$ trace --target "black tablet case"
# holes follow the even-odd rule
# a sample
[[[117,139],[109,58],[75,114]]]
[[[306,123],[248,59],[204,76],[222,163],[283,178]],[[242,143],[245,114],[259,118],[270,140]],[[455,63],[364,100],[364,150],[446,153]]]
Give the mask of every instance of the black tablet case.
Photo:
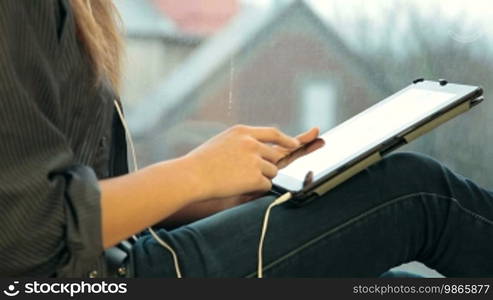
[[[364,154],[331,173],[336,175],[328,175],[328,178],[319,180],[320,184],[314,186],[302,191],[295,193],[289,203],[299,206],[309,202],[314,199],[323,195],[368,167],[382,159],[384,155],[410,142],[423,135],[442,124],[469,110],[484,100],[482,97],[483,90],[479,88],[476,93],[467,98],[437,115],[424,120],[408,130],[404,134],[398,135],[379,145],[376,149],[372,149],[369,153]],[[438,83],[443,86],[448,83],[441,81]],[[424,80],[420,80],[412,83],[418,84]]]

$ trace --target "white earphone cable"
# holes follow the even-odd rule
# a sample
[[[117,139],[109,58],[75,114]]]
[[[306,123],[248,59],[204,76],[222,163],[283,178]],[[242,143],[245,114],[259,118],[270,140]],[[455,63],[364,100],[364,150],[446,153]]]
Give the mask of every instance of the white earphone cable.
[[[289,192],[287,192],[273,201],[268,207],[265,212],[261,233],[258,250],[258,256],[257,277],[259,278],[263,278],[263,246],[265,237],[267,230],[270,213],[270,212],[272,208],[281,204],[291,199],[293,195]]]
[[[133,166],[133,172],[138,171],[138,166],[137,162],[135,149],[132,137],[127,123],[123,115],[122,109],[121,109],[119,104],[115,98],[114,103],[116,108],[120,119],[124,128],[126,137],[128,142],[131,153]],[[160,238],[154,230],[149,226],[148,230],[153,237],[159,244],[170,252],[173,258],[174,265],[176,273],[177,278],[182,278],[178,257],[176,253],[173,248]],[[135,235],[133,237],[136,241],[136,237]]]

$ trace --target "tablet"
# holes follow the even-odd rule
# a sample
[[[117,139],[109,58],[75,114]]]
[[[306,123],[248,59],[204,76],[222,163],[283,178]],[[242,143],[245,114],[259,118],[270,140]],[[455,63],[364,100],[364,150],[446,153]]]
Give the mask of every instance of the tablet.
[[[294,195],[291,201],[301,205],[318,196],[322,195],[372,164],[380,160],[382,156],[413,140],[443,123],[466,111],[482,101],[483,90],[476,86],[453,84],[442,81],[438,82],[432,81],[417,80],[411,85],[360,113],[328,131],[320,135],[319,139],[295,151],[280,162],[281,168],[273,181],[273,190],[278,193],[290,192]]]

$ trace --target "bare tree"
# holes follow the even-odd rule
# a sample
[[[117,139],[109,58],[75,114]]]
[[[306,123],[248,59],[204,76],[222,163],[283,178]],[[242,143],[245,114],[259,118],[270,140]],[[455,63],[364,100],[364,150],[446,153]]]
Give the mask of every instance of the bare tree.
[[[409,1],[393,1],[377,25],[374,20],[367,16],[360,16],[356,18],[336,21],[341,27],[346,21],[354,30],[352,40],[354,46],[376,78],[396,92],[416,78],[436,79],[444,78],[452,82],[466,83],[483,86],[488,100],[489,91],[493,89],[493,50],[490,41],[480,32],[481,26],[466,18],[457,19],[449,18],[437,5],[425,11]],[[423,152],[444,161],[454,169],[486,186],[493,187],[493,162],[493,129],[493,103],[486,101],[473,111],[461,116],[426,135],[405,149]],[[457,32],[473,32],[470,38],[458,38]]]

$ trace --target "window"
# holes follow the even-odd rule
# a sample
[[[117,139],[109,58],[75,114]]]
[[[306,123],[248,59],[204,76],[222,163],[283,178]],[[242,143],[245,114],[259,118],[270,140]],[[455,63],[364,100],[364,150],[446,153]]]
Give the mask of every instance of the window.
[[[490,1],[428,0],[336,0],[330,1],[308,0],[209,0],[206,8],[197,1],[155,0],[118,0],[117,4],[121,9],[127,31],[129,63],[126,68],[123,97],[132,131],[136,137],[140,163],[144,165],[184,154],[207,138],[236,123],[255,125],[274,125],[293,135],[313,126],[320,126],[322,130],[332,127],[409,84],[416,78],[439,79],[484,86],[487,100],[475,109],[442,126],[404,148],[428,154],[444,162],[453,169],[487,187],[493,188],[493,129],[493,102],[489,101],[493,83],[493,21]]]
[[[300,129],[304,131],[314,127],[319,127],[322,132],[331,128],[336,125],[337,101],[337,96],[335,86],[329,81],[319,80],[315,80],[307,83],[302,86],[302,92],[300,101],[301,105],[300,112],[300,120],[301,122]]]

